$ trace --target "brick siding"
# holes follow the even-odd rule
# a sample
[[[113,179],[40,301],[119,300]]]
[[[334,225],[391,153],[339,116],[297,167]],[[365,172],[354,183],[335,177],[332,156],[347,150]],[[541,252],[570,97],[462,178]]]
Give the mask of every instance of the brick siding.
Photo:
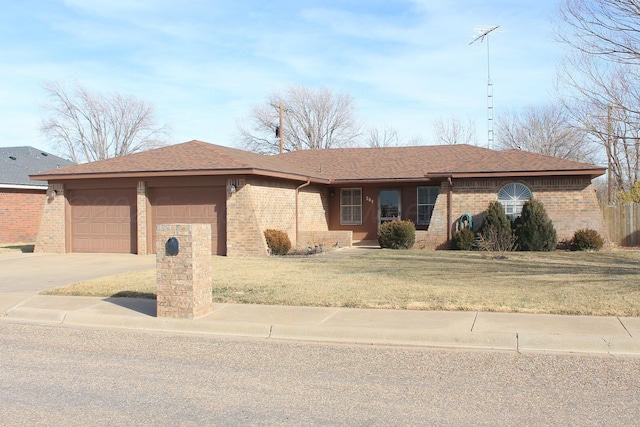
[[[66,200],[64,188],[63,184],[49,184],[40,227],[35,247],[35,252],[66,253],[66,241],[65,212]]]
[[[144,255],[148,254],[147,243],[147,208],[148,204],[147,189],[147,184],[143,181],[139,181],[137,188],[137,253],[140,255]]]
[[[157,317],[183,318],[194,319],[210,313],[212,308],[211,224],[163,224],[157,226],[156,239],[156,271],[157,293]],[[166,255],[165,244],[170,237],[175,237],[179,242],[179,253],[172,256]]]
[[[532,191],[534,198],[542,202],[556,230],[559,241],[570,240],[577,229],[591,228],[606,236],[604,222],[595,191],[588,178],[559,177],[560,178],[544,178],[513,180],[469,179],[453,181],[453,193],[451,207],[451,233],[456,232],[456,224],[461,215],[467,213],[473,217],[474,231],[480,227],[484,213],[488,207],[489,203],[497,200],[499,190],[508,183],[517,182],[524,184]],[[417,233],[415,247],[425,249],[447,248],[447,201],[448,183],[443,183],[435,206],[431,224],[428,231]]]
[[[307,246],[313,238],[309,232],[328,232],[328,194],[326,189],[319,186],[305,186],[298,189],[298,222],[296,231],[296,193],[297,185],[287,182],[244,179],[235,183],[237,189],[234,194],[228,193],[227,210],[227,256],[268,256],[268,251],[263,232],[268,229],[274,229],[286,232],[294,247]],[[297,242],[297,233],[307,232],[301,240]],[[343,232],[340,236],[345,246],[346,236]],[[333,240],[333,236],[327,236],[328,241]]]
[[[46,198],[46,194],[45,190],[32,189],[6,189],[0,188],[0,243],[6,244],[17,243],[28,243],[36,241],[43,213],[43,208]]]

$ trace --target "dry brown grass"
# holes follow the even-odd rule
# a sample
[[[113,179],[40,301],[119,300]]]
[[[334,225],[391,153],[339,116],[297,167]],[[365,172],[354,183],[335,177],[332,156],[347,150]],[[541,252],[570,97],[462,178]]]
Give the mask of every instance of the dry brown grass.
[[[323,255],[305,258],[275,257],[258,259],[213,257],[213,297],[215,302],[291,305],[437,310],[458,310],[636,316],[640,315],[640,251],[525,253],[508,253],[508,259],[494,259],[486,253],[451,251],[410,251],[370,250],[358,255],[340,258]],[[150,296],[155,293],[155,275],[153,270],[81,283],[54,292],[60,294],[108,296],[127,291]]]

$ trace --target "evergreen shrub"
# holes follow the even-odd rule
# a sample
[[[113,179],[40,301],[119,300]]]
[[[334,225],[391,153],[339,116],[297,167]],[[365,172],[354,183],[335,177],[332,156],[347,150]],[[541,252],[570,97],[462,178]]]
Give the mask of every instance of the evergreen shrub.
[[[452,245],[453,249],[460,250],[470,250],[473,248],[475,240],[475,233],[467,228],[463,228],[455,233],[452,239]]]
[[[552,251],[556,248],[558,241],[556,232],[552,222],[548,216],[542,203],[534,198],[524,203],[521,215],[516,222],[515,232],[520,250],[527,251]]]

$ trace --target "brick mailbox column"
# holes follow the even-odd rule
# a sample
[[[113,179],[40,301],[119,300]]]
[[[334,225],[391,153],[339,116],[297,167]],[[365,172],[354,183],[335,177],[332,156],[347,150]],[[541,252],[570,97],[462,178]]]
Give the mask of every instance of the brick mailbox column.
[[[212,306],[211,259],[211,224],[168,224],[157,226],[156,233],[157,317],[187,318],[192,319],[203,316],[211,312]]]

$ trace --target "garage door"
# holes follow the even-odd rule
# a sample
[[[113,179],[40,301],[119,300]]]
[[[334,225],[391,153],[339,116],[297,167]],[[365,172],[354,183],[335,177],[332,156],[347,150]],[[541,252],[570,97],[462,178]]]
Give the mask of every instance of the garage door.
[[[224,186],[214,187],[188,187],[150,188],[149,197],[152,208],[153,227],[152,225],[153,242],[151,247],[155,247],[156,240],[155,235],[156,226],[160,224],[185,223],[206,223],[211,224],[212,232],[212,253],[218,255],[226,255],[226,190]]]
[[[83,190],[69,190],[68,196],[70,206],[71,252],[116,253],[137,253],[136,221],[136,189],[85,189]]]

